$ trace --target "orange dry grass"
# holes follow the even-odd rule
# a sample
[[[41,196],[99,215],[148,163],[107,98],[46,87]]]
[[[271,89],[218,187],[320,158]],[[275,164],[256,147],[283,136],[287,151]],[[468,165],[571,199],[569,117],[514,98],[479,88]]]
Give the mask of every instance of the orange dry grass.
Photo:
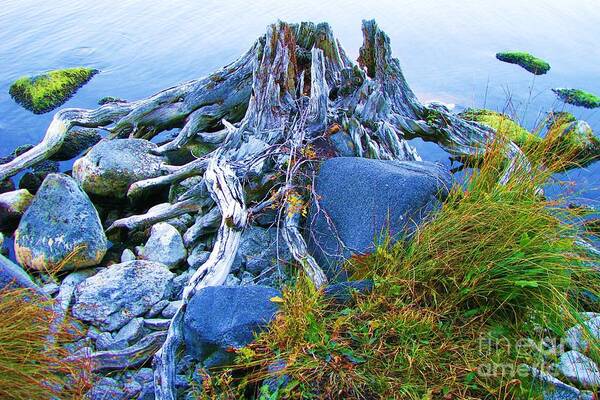
[[[5,399],[29,400],[62,399],[82,399],[84,394],[89,388],[90,365],[85,360],[67,361],[70,354],[62,345],[74,339],[74,326],[63,323],[54,334],[50,329],[58,315],[53,311],[51,301],[41,298],[27,289],[1,289],[0,294],[0,398]],[[54,340],[48,341],[51,336]]]

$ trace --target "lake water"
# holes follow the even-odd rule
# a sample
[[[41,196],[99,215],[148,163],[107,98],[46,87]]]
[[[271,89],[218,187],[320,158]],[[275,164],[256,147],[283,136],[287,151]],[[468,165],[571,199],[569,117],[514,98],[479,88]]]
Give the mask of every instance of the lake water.
[[[600,94],[600,8],[597,0],[466,0],[326,1],[322,0],[245,2],[203,0],[199,1],[103,0],[78,1],[54,0],[1,0],[0,8],[0,156],[8,154],[18,145],[39,142],[53,114],[35,115],[15,104],[8,94],[9,85],[21,75],[34,74],[51,69],[85,65],[102,70],[67,103],[65,107],[95,107],[97,100],[105,96],[113,96],[131,100],[145,97],[180,82],[202,76],[233,60],[249,47],[257,37],[265,32],[265,27],[278,19],[293,22],[305,20],[329,22],[349,55],[355,59],[362,40],[360,20],[374,18],[390,36],[394,53],[400,60],[409,83],[422,102],[437,100],[463,107],[484,107],[508,111],[516,116],[528,127],[533,127],[543,113],[551,109],[567,110],[590,123],[596,132],[600,132],[600,115],[597,111],[567,106],[557,101],[550,89],[554,87],[576,87]],[[550,62],[552,68],[549,74],[537,78],[516,66],[499,62],[494,58],[495,52],[511,49],[528,51]],[[586,169],[570,173],[569,178],[577,180],[579,196],[595,203],[600,197],[598,190],[600,162]],[[418,143],[422,158],[434,160],[445,156],[435,147]]]

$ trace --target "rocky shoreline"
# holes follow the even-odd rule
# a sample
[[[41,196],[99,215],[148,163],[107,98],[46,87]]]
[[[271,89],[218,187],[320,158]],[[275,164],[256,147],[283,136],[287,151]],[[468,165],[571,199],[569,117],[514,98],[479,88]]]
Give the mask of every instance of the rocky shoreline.
[[[0,289],[8,286],[29,288],[54,301],[56,312],[78,325],[77,340],[66,345],[74,358],[87,358],[98,378],[86,396],[91,399],[191,399],[207,378],[198,372],[232,364],[236,351],[245,347],[278,316],[283,288],[294,284],[300,270],[326,297],[344,304],[357,293],[370,293],[373,280],[350,280],[343,266],[348,259],[373,252],[378,240],[408,238],[439,208],[453,184],[451,172],[441,165],[423,161],[407,140],[417,137],[436,142],[468,167],[479,165],[487,144],[502,131],[501,114],[477,113],[453,114],[441,104],[421,105],[403,78],[398,59],[392,58],[388,38],[372,20],[363,24],[364,42],[357,65],[350,61],[326,24],[275,24],[237,61],[205,78],[183,84],[137,102],[107,101],[96,110],[65,109],[58,112],[41,144],[16,151],[0,163],[0,225],[3,241],[13,240],[16,263],[0,255]],[[565,384],[539,371],[537,378],[556,389],[547,399],[591,399],[600,382],[598,367],[586,354],[590,346],[578,325],[567,331],[567,347],[556,366]],[[560,142],[572,142],[580,161],[595,162],[600,146],[589,125],[582,121],[562,120]],[[520,129],[505,145],[510,163],[525,163],[524,145],[545,140]],[[600,314],[589,314],[584,323],[597,340],[600,336]],[[157,144],[152,137],[173,128],[179,128],[177,136]],[[56,160],[77,158],[72,170],[60,174]],[[29,167],[16,189],[10,177]]]

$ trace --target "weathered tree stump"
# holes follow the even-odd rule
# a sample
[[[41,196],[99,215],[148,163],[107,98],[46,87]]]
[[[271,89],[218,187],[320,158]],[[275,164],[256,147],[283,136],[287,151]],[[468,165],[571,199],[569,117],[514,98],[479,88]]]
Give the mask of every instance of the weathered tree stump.
[[[427,105],[421,104],[406,82],[398,60],[392,56],[389,38],[372,20],[363,23],[363,43],[357,65],[349,59],[327,24],[302,23],[297,25],[280,22],[269,26],[266,33],[239,59],[206,77],[164,90],[146,99],[132,102],[109,102],[94,110],[66,109],[57,112],[41,143],[7,164],[0,165],[0,181],[51,156],[58,151],[72,128],[79,127],[107,129],[112,137],[133,137],[150,139],[161,132],[175,128],[181,129],[176,138],[158,148],[157,152],[165,153],[182,148],[192,140],[216,145],[216,150],[186,165],[164,165],[167,175],[134,183],[129,190],[129,197],[141,196],[149,189],[168,185],[192,176],[203,176],[202,181],[171,204],[155,207],[151,212],[116,221],[110,228],[137,229],[184,213],[199,212],[208,215],[206,223],[220,221],[216,243],[208,260],[191,278],[183,293],[183,303],[170,323],[166,336],[157,333],[139,348],[139,356],[132,347],[117,357],[118,365],[128,365],[122,358],[132,357],[136,363],[164,338],[164,343],[154,358],[156,399],[175,399],[175,375],[176,353],[182,342],[181,326],[187,303],[194,293],[207,286],[223,284],[235,257],[242,229],[250,223],[253,214],[269,206],[281,206],[283,218],[283,236],[292,254],[318,288],[324,286],[328,280],[319,266],[308,253],[304,239],[300,233],[301,211],[291,205],[290,196],[309,194],[305,186],[298,185],[297,178],[312,157],[304,150],[340,131],[351,141],[355,156],[390,160],[416,160],[420,157],[407,140],[418,137],[437,143],[454,157],[465,159],[479,158],[485,146],[494,136],[494,130],[477,123],[464,120],[439,104]],[[272,173],[286,178],[260,181],[266,193],[272,193],[263,201],[256,201],[245,195],[251,176],[267,176]],[[521,160],[519,149],[510,143],[507,155]],[[104,360],[112,354],[96,354],[93,359]],[[110,368],[112,364],[102,360],[101,365]]]

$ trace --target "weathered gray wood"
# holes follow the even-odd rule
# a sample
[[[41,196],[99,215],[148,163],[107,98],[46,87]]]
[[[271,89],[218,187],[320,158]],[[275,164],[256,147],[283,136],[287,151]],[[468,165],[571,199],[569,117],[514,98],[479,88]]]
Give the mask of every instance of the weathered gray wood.
[[[145,362],[154,355],[164,342],[167,336],[167,332],[163,331],[159,331],[150,334],[142,338],[134,345],[121,350],[116,350],[102,351],[91,353],[88,357],[92,367],[92,372],[104,372],[113,370],[122,370],[137,367]]]
[[[202,204],[198,202],[194,197],[174,204],[166,203],[156,206],[151,209],[145,214],[139,215],[135,215],[114,221],[106,231],[112,231],[121,228],[126,228],[129,230],[144,228],[148,227],[156,223],[188,213],[192,213],[198,211],[202,208]]]
[[[237,253],[242,231],[247,222],[247,212],[244,201],[242,186],[234,172],[224,159],[216,158],[211,160],[205,175],[211,194],[220,210],[222,218],[215,245],[208,259],[194,274],[184,289],[182,299],[182,303],[171,322],[165,343],[154,357],[155,385],[155,397],[159,399],[176,399],[175,384],[175,360],[176,352],[182,343],[182,329],[183,317],[188,303],[195,293],[207,286],[217,286],[223,284],[230,270]]]

